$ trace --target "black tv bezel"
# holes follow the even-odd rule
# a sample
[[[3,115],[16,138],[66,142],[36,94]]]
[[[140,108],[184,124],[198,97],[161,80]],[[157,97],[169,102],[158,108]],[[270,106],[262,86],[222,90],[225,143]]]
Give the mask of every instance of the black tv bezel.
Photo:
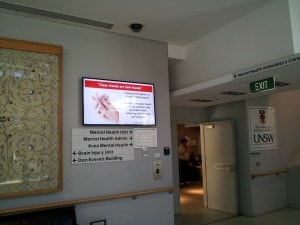
[[[81,82],[82,88],[81,86],[82,92],[82,107],[81,105],[82,111],[82,125],[85,126],[130,126],[147,127],[151,127],[156,126],[156,116],[157,118],[156,111],[156,102],[155,87],[154,83],[143,82],[135,81],[120,80],[114,79],[101,78],[89,77],[82,77]],[[115,124],[103,123],[99,123],[95,124],[85,123],[84,120],[85,116],[84,111],[84,80],[86,80],[86,79],[102,81],[110,81],[115,82],[128,83],[144,85],[151,85],[153,89],[153,106],[154,120],[154,124],[138,124],[126,123],[125,124],[119,123]]]

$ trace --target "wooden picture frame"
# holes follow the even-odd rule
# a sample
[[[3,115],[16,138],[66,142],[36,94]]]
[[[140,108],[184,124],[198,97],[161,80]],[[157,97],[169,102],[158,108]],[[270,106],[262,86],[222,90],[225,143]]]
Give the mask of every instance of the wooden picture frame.
[[[0,198],[44,193],[62,191],[62,105],[62,62],[63,48],[60,46],[19,40],[0,37]]]

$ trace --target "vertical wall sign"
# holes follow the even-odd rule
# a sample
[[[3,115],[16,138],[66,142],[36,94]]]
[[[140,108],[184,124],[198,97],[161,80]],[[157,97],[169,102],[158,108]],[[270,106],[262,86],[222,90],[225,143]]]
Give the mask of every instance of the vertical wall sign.
[[[275,116],[275,109],[272,107],[258,107],[250,106],[248,109],[249,128],[250,140],[250,150],[252,151],[259,150],[263,150],[274,149],[278,148],[277,137],[276,123]]]
[[[59,191],[62,189],[61,174],[61,74],[62,47],[60,46],[37,43],[4,38],[0,38],[0,197],[6,197]]]

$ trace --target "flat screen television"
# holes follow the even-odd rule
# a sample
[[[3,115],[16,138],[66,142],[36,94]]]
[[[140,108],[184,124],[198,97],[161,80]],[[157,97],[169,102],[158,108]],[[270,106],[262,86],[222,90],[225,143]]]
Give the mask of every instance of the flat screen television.
[[[154,84],[122,81],[102,79],[83,77],[82,80],[83,118],[83,125],[155,125],[156,121],[155,116],[155,101]]]

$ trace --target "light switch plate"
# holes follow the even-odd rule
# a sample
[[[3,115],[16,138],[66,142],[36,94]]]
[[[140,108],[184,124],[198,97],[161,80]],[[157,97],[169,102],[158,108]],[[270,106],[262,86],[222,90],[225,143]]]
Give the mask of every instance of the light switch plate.
[[[153,163],[153,179],[155,180],[162,179],[162,160],[154,160]]]
[[[143,148],[142,152],[143,150],[143,157],[148,157],[149,156],[149,152],[147,148]]]

